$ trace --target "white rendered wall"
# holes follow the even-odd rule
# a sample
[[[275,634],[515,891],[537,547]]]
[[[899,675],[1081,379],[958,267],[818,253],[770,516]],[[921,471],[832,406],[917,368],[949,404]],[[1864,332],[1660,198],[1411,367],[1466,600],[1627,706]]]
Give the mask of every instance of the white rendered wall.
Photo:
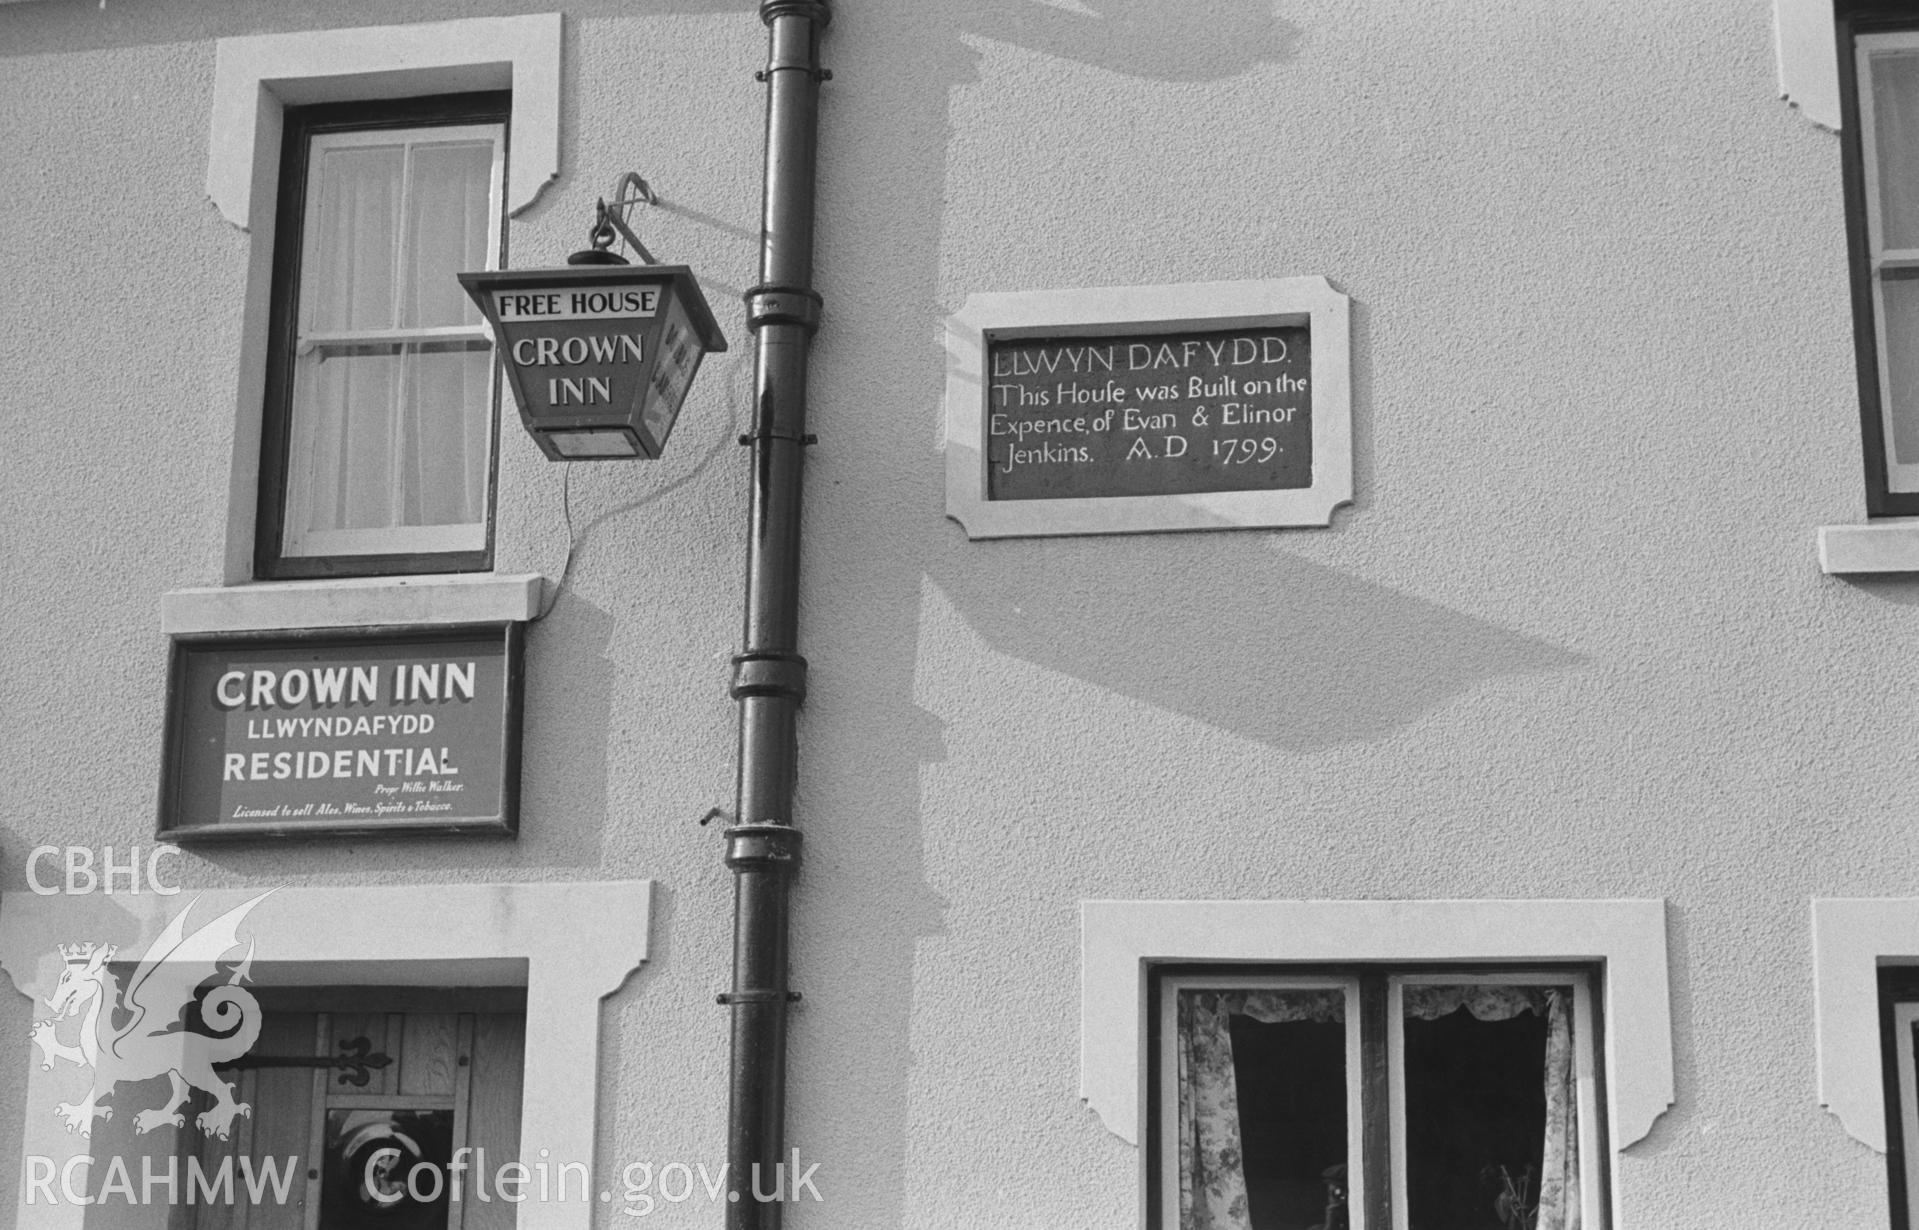
[[[808,840],[796,903],[790,1131],[827,1199],[790,1210],[792,1228],[1128,1226],[1137,1156],[1078,1102],[1079,911],[1084,899],[1665,898],[1677,1103],[1619,1161],[1618,1226],[1885,1225],[1885,1164],[1817,1105],[1809,899],[1913,895],[1919,582],[1823,577],[1813,527],[1863,519],[1837,140],[1779,102],[1769,2],[1498,4],[847,0],[826,41],[818,278],[828,309],[815,352],[802,649],[812,663],[798,812]],[[490,4],[488,14],[565,12],[560,177],[511,227],[512,266],[558,263],[620,171],[639,170],[669,202],[637,219],[649,247],[700,272],[735,351],[704,369],[661,463],[574,469],[573,526],[588,529],[553,613],[530,630],[524,814],[518,842],[226,849],[182,860],[188,886],[649,879],[657,885],[649,962],[603,1010],[599,1166],[722,1160],[731,883],[707,809],[731,803],[735,713],[724,692],[738,635],[750,349],[736,295],[756,279],[764,32],[745,0]],[[0,8],[0,370],[9,388],[0,471],[0,893],[25,891],[20,862],[35,844],[150,842],[165,664],[159,595],[218,584],[247,240],[204,199],[215,37],[387,20],[345,0],[285,11],[50,2]],[[943,318],[974,292],[1323,275],[1352,299],[1356,503],[1325,530],[974,542],[943,515]],[[510,424],[502,438],[500,571],[558,576],[566,548],[560,476]],[[29,1005],[0,994],[0,1109],[23,1097]],[[713,1226],[705,1198],[658,1208],[643,1225]],[[409,22],[472,16],[471,5],[411,5]],[[0,1112],[0,1155],[19,1150],[17,1116]]]

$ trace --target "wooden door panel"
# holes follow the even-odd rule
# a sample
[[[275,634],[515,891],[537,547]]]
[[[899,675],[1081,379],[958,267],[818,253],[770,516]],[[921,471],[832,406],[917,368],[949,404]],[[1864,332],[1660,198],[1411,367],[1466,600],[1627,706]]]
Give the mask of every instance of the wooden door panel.
[[[475,1016],[471,1061],[473,1065],[467,1119],[468,1144],[475,1149],[474,1165],[485,1166],[489,1194],[493,1194],[492,1179],[502,1164],[519,1158],[525,1032],[523,1015],[486,1013]],[[488,1202],[466,1201],[463,1230],[513,1230],[516,1206],[496,1198]],[[590,1165],[592,1159],[576,1159]],[[552,1159],[555,1163],[574,1159]]]
[[[456,1013],[408,1013],[403,1023],[401,1043],[397,1057],[399,1062],[399,1090],[402,1094],[452,1096],[454,1092]]]

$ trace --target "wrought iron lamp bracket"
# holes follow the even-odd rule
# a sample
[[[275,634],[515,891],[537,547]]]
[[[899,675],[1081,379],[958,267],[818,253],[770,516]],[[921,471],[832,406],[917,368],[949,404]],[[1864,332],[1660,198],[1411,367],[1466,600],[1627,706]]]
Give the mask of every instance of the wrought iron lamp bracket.
[[[595,222],[588,235],[593,250],[606,251],[617,238],[621,239],[647,264],[659,264],[657,258],[645,247],[627,221],[627,216],[636,205],[658,205],[658,197],[644,179],[633,171],[621,174],[613,189],[611,202],[602,197],[597,201]]]

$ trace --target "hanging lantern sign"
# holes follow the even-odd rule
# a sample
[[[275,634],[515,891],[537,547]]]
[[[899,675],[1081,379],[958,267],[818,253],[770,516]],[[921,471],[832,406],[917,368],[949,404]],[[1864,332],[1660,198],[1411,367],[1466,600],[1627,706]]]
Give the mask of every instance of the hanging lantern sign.
[[[551,461],[659,457],[704,354],[728,348],[689,267],[627,264],[608,252],[578,253],[568,268],[462,273],[458,278],[492,325],[498,350],[525,427]]]

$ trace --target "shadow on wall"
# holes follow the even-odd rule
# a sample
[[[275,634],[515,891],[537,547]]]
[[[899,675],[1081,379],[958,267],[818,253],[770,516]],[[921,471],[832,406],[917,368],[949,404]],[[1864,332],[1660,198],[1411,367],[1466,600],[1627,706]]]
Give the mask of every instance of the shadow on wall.
[[[976,632],[996,650],[1249,739],[1294,752],[1375,739],[1493,678],[1565,670],[1579,659],[1545,642],[1287,554],[1263,534],[1212,534],[1202,547],[1191,535],[963,543],[945,553],[932,576]]]
[[[26,1105],[29,1064],[34,1058],[30,1042],[33,1022],[44,1013],[45,1007],[16,989],[11,978],[0,973],[0,1037],[14,1040],[0,1045],[0,1157],[18,1158],[23,1155],[25,1136],[23,1118],[18,1109]],[[18,1187],[25,1167],[8,1166],[0,1169],[0,1210],[14,1210],[20,1198]],[[0,866],[9,867],[24,866],[29,846],[1,831]],[[9,886],[8,891],[23,891]]]
[[[574,592],[556,604],[528,638],[522,792],[522,842],[544,838],[526,861],[539,866],[601,867],[608,829],[607,779],[614,684],[618,674],[610,650],[615,618]],[[565,826],[538,821],[562,815],[569,819]],[[550,843],[555,837],[577,844],[564,849]]]
[[[1884,602],[1910,606],[1919,606],[1919,576],[1903,574],[1877,575],[1843,575],[1837,578],[1861,593]]]
[[[796,1229],[879,1230],[924,1220],[908,1195],[938,1129],[914,1118],[916,1049],[938,1039],[916,1015],[921,963],[968,951],[965,935],[942,945],[950,906],[926,876],[925,766],[945,757],[940,718],[915,703],[920,611],[928,574],[994,647],[1101,683],[1251,726],[1277,721],[1270,682],[1242,689],[1224,703],[1203,694],[1219,680],[1184,680],[1135,660],[1181,635],[1225,585],[1177,571],[1180,543],[1143,540],[968,544],[940,517],[943,466],[928,446],[942,401],[945,361],[935,322],[954,291],[942,263],[955,106],[978,74],[986,42],[1130,77],[1171,82],[1226,79],[1290,56],[1298,32],[1275,17],[1273,0],[974,0],[954,4],[842,2],[822,51],[837,80],[822,93],[822,201],[819,277],[828,313],[815,350],[815,425],[824,445],[808,466],[815,513],[850,516],[834,530],[839,558],[808,557],[808,589],[820,592],[856,571],[859,600],[833,604],[835,628],[805,627],[802,651],[814,655],[801,799],[809,849],[795,898],[796,982],[809,996],[795,1017],[788,1139],[805,1154],[857,1162],[857,1182],[833,1188],[829,1216],[796,1204],[788,1221]],[[1235,544],[1205,566],[1220,573],[1270,568],[1274,591],[1311,588],[1310,571],[1232,534]],[[1153,567],[1114,576],[1110,562],[1144,550]],[[886,356],[884,378],[858,383],[878,355]],[[1200,587],[1150,616],[1172,589]],[[1007,215],[983,220],[1010,229],[1022,220]],[[857,440],[857,455],[833,447],[841,439]],[[818,497],[832,483],[848,484],[839,496]],[[1093,1224],[1101,1213],[1055,1224]]]
[[[942,945],[950,906],[926,875],[925,766],[945,757],[940,718],[914,701],[926,577],[946,590],[963,616],[998,650],[1274,738],[1318,739],[1323,733],[1288,730],[1273,678],[1241,679],[1232,634],[1268,651],[1289,635],[1275,625],[1223,635],[1216,668],[1195,679],[1140,661],[1189,635],[1227,588],[1251,583],[1322,621],[1343,602],[1372,603],[1378,634],[1406,637],[1390,668],[1412,671],[1419,627],[1445,626],[1445,613],[1413,618],[1409,602],[1273,553],[1255,536],[1211,535],[1198,553],[1193,538],[969,544],[940,515],[944,467],[928,447],[943,398],[945,361],[936,323],[951,295],[983,287],[947,285],[942,262],[954,113],[990,41],[1131,77],[1172,82],[1225,79],[1289,57],[1299,34],[1274,16],[1273,0],[975,0],[954,4],[842,2],[822,52],[836,76],[821,103],[822,202],[819,273],[828,318],[816,344],[814,426],[824,441],[807,474],[815,517],[846,517],[832,529],[837,558],[809,555],[807,587],[816,594],[857,573],[857,601],[833,603],[834,628],[804,627],[802,651],[814,657],[801,794],[808,860],[795,894],[796,983],[809,997],[795,1016],[788,1140],[808,1155],[857,1161],[858,1182],[833,1189],[829,1217],[797,1204],[788,1220],[794,1229],[877,1230],[915,1223],[915,1168],[939,1130],[915,1119],[914,1073],[929,1040],[915,1011],[921,962],[967,951],[967,936]],[[1490,647],[1497,637],[1456,629],[1453,641]],[[1150,560],[1150,566],[1116,575],[1116,560]],[[1024,271],[1008,266],[999,289],[1018,287]],[[862,384],[876,356],[886,356],[883,376]],[[1022,220],[1006,215],[982,221],[1012,229]],[[1393,705],[1375,688],[1364,704]],[[1102,1212],[1056,1224],[1094,1224]]]
[[[973,34],[1133,76],[1164,80],[1220,80],[1259,63],[1286,59],[1295,31],[1275,18],[1267,0],[1061,0],[971,0],[958,6],[918,5],[930,34],[943,23],[952,34]],[[561,10],[573,18],[746,14],[758,12],[758,0],[431,0],[409,5],[401,19],[387,0],[339,0],[318,12],[315,5],[261,6],[254,0],[212,0],[185,9],[115,0],[48,0],[9,14],[0,9],[0,58],[242,35],[445,20]],[[857,10],[845,0],[828,0],[836,12]]]
[[[916,623],[928,571],[995,648],[1251,735],[1278,741],[1363,737],[1420,704],[1433,704],[1516,659],[1546,670],[1550,652],[1418,602],[1273,552],[1261,536],[1211,535],[1207,551],[1190,552],[1191,541],[1125,539],[1125,554],[1150,566],[1120,575],[1101,565],[1119,556],[1117,541],[967,544],[938,518],[939,468],[928,460],[928,417],[940,404],[944,362],[928,319],[943,297],[938,222],[945,214],[954,91],[975,80],[981,38],[1148,81],[1222,80],[1290,57],[1299,32],[1276,17],[1270,0],[970,0],[958,4],[840,0],[823,59],[841,78],[822,101],[823,192],[859,210],[822,239],[823,270],[842,262],[828,296],[879,293],[888,310],[869,314],[858,339],[822,334],[822,349],[845,362],[847,345],[891,356],[899,378],[878,402],[817,406],[820,433],[830,442],[835,415],[856,415],[867,454],[912,460],[882,500],[912,525],[873,523],[861,610],[841,610],[841,642],[864,647],[857,669],[815,679],[816,713],[859,714],[859,720],[806,731],[808,764],[859,765],[859,773],[805,777],[801,823],[814,829],[795,901],[796,943],[806,954],[843,960],[794,970],[809,999],[796,1018],[789,1142],[812,1154],[824,1138],[860,1170],[856,1188],[832,1193],[835,1230],[908,1225],[909,1143],[931,1139],[912,1117],[915,964],[922,937],[941,934],[945,904],[923,871],[922,766],[943,756],[937,719],[914,704]],[[254,0],[213,0],[190,6],[91,0],[0,6],[0,57],[320,28],[389,24],[400,19],[385,0],[329,0],[323,5],[261,6]],[[604,718],[608,702],[599,668],[609,618],[573,598],[530,641],[528,712]],[[584,20],[729,13],[752,23],[756,0],[421,0],[405,8],[408,23],[562,9],[569,19],[569,66]],[[1218,630],[1219,655],[1201,668],[1150,668],[1144,659],[1215,623],[1217,609],[1247,610],[1249,588],[1298,623],[1332,626],[1303,636],[1276,618]],[[1340,714],[1306,731],[1285,716],[1309,706],[1279,702],[1284,675],[1240,667],[1249,650],[1298,655],[1290,687],[1313,686]],[[605,800],[572,797],[582,841],[604,838]],[[527,765],[553,764],[558,733],[528,728]],[[528,814],[556,803],[552,783],[525,782]],[[738,106],[760,106],[746,75],[759,63],[742,65]],[[605,763],[569,766],[569,776],[603,782]],[[539,847],[541,865],[568,863],[576,852]],[[826,1224],[799,1204],[791,1223]],[[751,218],[756,202],[739,202],[728,218]],[[543,659],[542,638],[567,650]],[[1355,681],[1351,659],[1371,655]],[[617,1044],[605,1070],[620,1070]]]
[[[975,0],[952,11],[957,32],[1011,43],[1029,50],[1086,63],[1127,76],[1170,81],[1219,80],[1235,76],[1262,62],[1282,62],[1290,57],[1297,30],[1274,17],[1272,5],[1264,0],[1184,0],[1174,5],[1162,0],[1062,0],[1057,4],[1026,0]]]

